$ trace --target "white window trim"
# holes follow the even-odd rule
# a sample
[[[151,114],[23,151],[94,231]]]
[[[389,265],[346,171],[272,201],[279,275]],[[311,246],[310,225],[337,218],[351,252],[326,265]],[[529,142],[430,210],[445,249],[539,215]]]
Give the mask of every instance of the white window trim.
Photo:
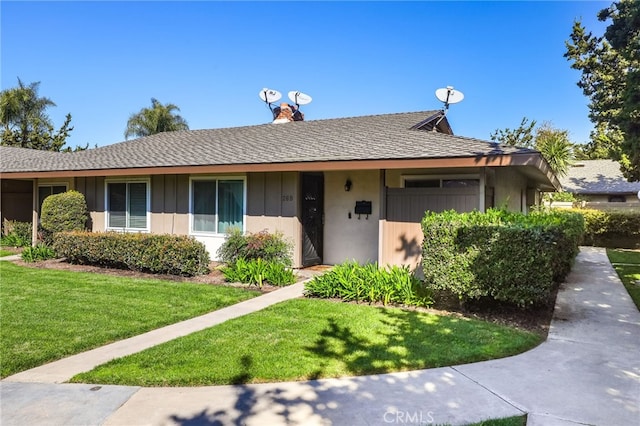
[[[402,188],[406,188],[406,182],[409,181],[434,180],[439,180],[440,184],[439,188],[442,188],[442,180],[472,179],[480,180],[480,174],[440,174],[428,175],[423,174],[419,175],[401,175],[401,182]]]
[[[243,209],[242,214],[243,220],[242,233],[246,233],[247,219],[247,180],[246,175],[222,175],[218,176],[214,175],[197,175],[189,177],[189,235],[196,236],[224,236],[227,234],[217,232],[218,226],[218,207],[217,203],[218,191],[218,182],[226,180],[234,180],[243,182]],[[194,221],[193,204],[193,181],[216,181],[216,207],[215,222],[216,232],[196,231],[193,230]]]
[[[143,233],[149,233],[151,226],[151,214],[150,210],[151,200],[151,183],[150,178],[119,178],[115,179],[105,179],[104,188],[105,188],[104,192],[105,230],[110,231],[114,231],[136,233],[134,232]],[[110,215],[108,198],[109,196],[108,185],[112,183],[124,183],[128,184],[133,183],[145,183],[147,188],[146,195],[146,228],[112,227],[109,226],[109,221]],[[128,208],[126,212],[128,221]],[[127,198],[127,205],[129,201]]]

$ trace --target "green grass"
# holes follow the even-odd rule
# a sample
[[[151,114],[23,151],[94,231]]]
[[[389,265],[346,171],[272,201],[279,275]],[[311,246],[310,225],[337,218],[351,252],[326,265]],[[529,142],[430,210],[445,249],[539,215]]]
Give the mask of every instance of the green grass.
[[[611,262],[629,294],[640,311],[640,285],[636,284],[635,283],[640,281],[640,251],[616,249],[607,249],[607,254]]]
[[[158,280],[145,280],[96,274],[21,267],[9,262],[0,262],[0,355],[1,363],[0,376],[4,377],[57,359],[215,310],[255,296],[260,293],[235,288]]]
[[[194,386],[270,382],[372,374],[462,364],[512,355],[534,347],[542,340],[535,334],[479,321],[430,314],[425,312],[342,303],[313,299],[294,299],[242,317],[234,319],[217,326],[108,363],[73,378],[73,382],[138,385],[145,386]]]
[[[515,416],[513,417],[487,420],[476,423],[471,424],[466,426],[525,426],[527,418],[526,416]]]
[[[0,249],[0,257],[10,256],[16,253],[9,251],[8,250]]]

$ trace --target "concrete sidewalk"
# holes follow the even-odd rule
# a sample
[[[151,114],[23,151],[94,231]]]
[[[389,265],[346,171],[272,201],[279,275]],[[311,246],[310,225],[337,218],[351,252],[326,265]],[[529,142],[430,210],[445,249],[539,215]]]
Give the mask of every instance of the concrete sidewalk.
[[[601,249],[582,248],[572,272],[560,290],[548,340],[536,348],[518,356],[486,362],[412,372],[304,382],[189,388],[149,388],[18,382],[14,380],[61,380],[52,372],[41,377],[16,375],[0,383],[1,409],[1,425],[173,425],[178,424],[201,425],[245,425],[323,424],[346,425],[425,424],[459,424],[528,413],[528,425],[640,425],[640,315]]]

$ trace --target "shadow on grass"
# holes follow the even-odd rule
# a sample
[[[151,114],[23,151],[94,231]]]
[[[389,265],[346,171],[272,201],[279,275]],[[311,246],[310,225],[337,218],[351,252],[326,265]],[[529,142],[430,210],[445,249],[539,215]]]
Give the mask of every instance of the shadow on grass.
[[[396,332],[387,332],[383,338],[376,341],[358,336],[349,326],[341,326],[334,318],[329,318],[326,328],[321,332],[314,344],[306,349],[326,361],[311,375],[311,379],[319,379],[327,376],[325,369],[331,360],[339,359],[344,363],[348,371],[353,375],[376,374],[413,369],[442,366],[444,364],[437,361],[438,357],[429,346],[427,341],[429,337],[438,334],[449,334],[452,330],[446,325],[448,321],[457,322],[457,319],[448,319],[444,324],[440,317],[432,316],[426,317],[412,311],[381,309],[384,316],[382,323]],[[425,318],[428,319],[430,332],[425,334]]]
[[[205,409],[192,416],[173,415],[169,418],[176,424],[191,426],[222,425],[271,424],[379,424],[405,422],[409,418],[421,424],[435,424],[458,423],[469,415],[464,408],[470,384],[451,369],[415,371],[389,375],[360,375],[414,369],[419,365],[431,365],[442,346],[428,347],[429,336],[452,333],[449,321],[461,321],[421,315],[417,312],[391,309],[380,309],[384,317],[382,322],[391,327],[382,338],[372,340],[348,326],[343,326],[330,317],[314,343],[305,349],[311,354],[326,360],[311,375],[312,380],[305,382],[266,384],[246,384],[254,377],[251,371],[255,361],[250,355],[243,356],[239,361],[243,369],[232,381],[237,385],[226,387],[225,395],[218,394],[220,387],[211,387],[211,407],[229,407],[224,409]],[[355,377],[336,379],[321,379],[329,375],[328,364],[337,359],[341,360]],[[480,390],[471,398],[483,401],[477,405],[496,411],[495,396]],[[510,406],[497,408],[497,412],[514,409]],[[429,321],[429,332],[425,333],[425,321]],[[521,414],[507,411],[508,415]]]

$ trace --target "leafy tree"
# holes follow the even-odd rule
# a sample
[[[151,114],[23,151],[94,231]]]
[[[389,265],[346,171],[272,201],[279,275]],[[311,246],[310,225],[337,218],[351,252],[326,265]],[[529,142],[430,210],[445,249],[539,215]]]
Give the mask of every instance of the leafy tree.
[[[513,130],[509,128],[501,129],[496,129],[490,136],[491,140],[498,143],[506,144],[512,146],[517,146],[531,148],[533,147],[534,132],[533,130],[536,124],[535,119],[528,123],[528,118],[524,117],[521,122],[520,126]]]
[[[124,135],[127,140],[131,136],[142,137],[163,132],[183,130],[189,130],[188,125],[184,118],[175,113],[180,110],[176,105],[168,103],[164,105],[154,98],[150,99],[152,104],[151,108],[143,108],[137,113],[130,115]]]
[[[619,157],[619,151],[623,138],[619,129],[608,128],[605,124],[601,123],[597,125],[595,130],[590,133],[591,141],[585,144],[574,144],[574,153],[577,160],[615,159]]]
[[[620,162],[623,174],[630,181],[640,181],[640,2],[636,0],[621,0],[600,11],[597,18],[601,21],[611,21],[602,37],[597,37],[587,31],[580,21],[574,22],[570,41],[566,42],[567,51],[564,56],[572,62],[571,67],[581,71],[582,75],[578,85],[589,99],[590,118],[592,122],[607,129],[596,134],[621,134],[620,140],[613,140],[616,146],[611,152],[614,158]]]
[[[491,134],[490,138],[496,142],[509,145],[534,149],[540,151],[549,164],[554,173],[561,176],[565,175],[572,163],[573,157],[573,145],[570,141],[568,131],[554,128],[550,123],[545,123],[536,129],[536,121],[532,120],[529,124],[526,117],[522,119],[520,126],[514,129],[497,129]]]
[[[61,151],[69,134],[74,128],[70,126],[71,120],[71,115],[67,114],[64,124],[56,131],[46,111],[47,108],[56,105],[51,99],[38,96],[40,82],[36,82],[26,85],[18,77],[18,87],[7,89],[0,92],[0,119],[2,127],[1,145],[52,151]]]

